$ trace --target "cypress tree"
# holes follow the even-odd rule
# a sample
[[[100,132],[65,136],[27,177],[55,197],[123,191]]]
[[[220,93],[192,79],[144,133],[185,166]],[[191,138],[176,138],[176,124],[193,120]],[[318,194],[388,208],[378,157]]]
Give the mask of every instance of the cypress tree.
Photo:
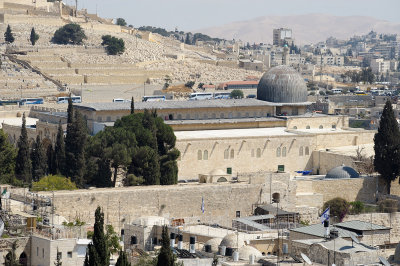
[[[55,142],[54,157],[54,161],[56,174],[59,174],[66,175],[65,166],[65,147],[64,132],[62,126],[61,121],[59,121],[56,143]]]
[[[73,122],[73,111],[74,113],[73,106],[71,96],[71,95],[70,93],[68,100],[67,117],[67,123],[69,124]]]
[[[32,180],[31,170],[32,166],[30,158],[29,145],[26,126],[26,121],[25,114],[24,112],[22,119],[22,123],[21,134],[17,144],[18,150],[18,155],[17,153],[15,172],[18,179],[21,180],[30,185]]]
[[[15,162],[17,154],[17,150],[15,148],[9,141],[7,138],[7,136],[1,128],[0,131],[0,182],[8,184],[13,184],[15,177]]]
[[[33,27],[31,31],[30,37],[30,41],[33,46],[34,46],[36,42],[39,38],[39,36],[40,35],[36,34],[34,27]]]
[[[89,244],[87,253],[88,257],[88,265],[92,266],[109,265],[109,253],[107,243],[104,232],[104,214],[98,206],[95,213],[94,235],[93,235],[92,244]],[[85,266],[86,264],[86,258],[85,260]]]
[[[134,114],[134,99],[132,96],[131,103],[130,114]]]
[[[170,246],[170,239],[168,235],[168,231],[167,226],[163,226],[162,231],[162,246],[160,252],[158,256],[157,266],[173,266],[174,264],[175,259],[171,249]]]
[[[32,177],[34,181],[37,181],[45,175],[47,170],[47,157],[46,152],[40,139],[40,136],[38,135],[32,149],[31,155],[32,167]]]
[[[128,260],[126,253],[127,252],[125,252],[121,250],[119,253],[119,255],[118,259],[116,263],[116,266],[131,266],[131,265]]]
[[[97,161],[98,170],[94,180],[94,185],[97,187],[112,187],[113,184],[111,180],[112,173],[111,172],[110,164],[110,160],[104,156]]]
[[[4,265],[7,266],[16,266],[20,265],[17,259],[16,255],[17,241],[14,241],[12,244],[11,249],[4,258]]]
[[[50,143],[47,148],[47,174],[49,174],[56,175],[57,173],[55,165],[55,155],[54,150],[52,145]]]
[[[13,43],[15,39],[12,32],[10,25],[8,25],[5,34],[4,32],[5,41],[9,43]]]
[[[391,182],[395,180],[400,174],[400,135],[399,126],[393,112],[392,105],[389,99],[386,103],[381,116],[380,123],[378,130],[374,137],[374,152],[375,150],[374,164],[375,170],[379,173],[386,183],[387,193],[390,194]]]

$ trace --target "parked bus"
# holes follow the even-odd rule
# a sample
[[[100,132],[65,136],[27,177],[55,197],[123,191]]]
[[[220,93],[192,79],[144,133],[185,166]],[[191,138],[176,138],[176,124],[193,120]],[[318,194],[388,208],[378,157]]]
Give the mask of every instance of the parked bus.
[[[215,92],[214,95],[214,99],[230,99],[231,97],[231,93],[229,92]]]
[[[21,105],[36,104],[43,104],[44,102],[43,98],[25,98],[21,99],[20,103]]]
[[[189,99],[190,100],[202,100],[213,99],[213,93],[191,93]]]
[[[71,97],[66,96],[64,97],[58,97],[57,99],[57,103],[68,103],[68,99]],[[71,96],[72,103],[81,103],[81,101],[82,103],[81,96]]]
[[[154,96],[144,96],[142,99],[143,102],[160,101],[165,101],[166,99],[167,98],[163,95],[156,95]]]
[[[20,100],[0,100],[0,106],[11,105],[18,105],[20,104]]]

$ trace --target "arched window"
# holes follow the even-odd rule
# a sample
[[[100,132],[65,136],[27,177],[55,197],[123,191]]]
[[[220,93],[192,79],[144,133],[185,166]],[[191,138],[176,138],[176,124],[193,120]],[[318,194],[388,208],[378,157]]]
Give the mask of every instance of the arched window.
[[[221,113],[220,115],[220,119],[221,117],[223,120],[224,116],[224,113]]]
[[[282,150],[282,157],[286,157],[286,147],[283,147]]]
[[[305,155],[309,155],[309,147],[305,147]]]
[[[297,126],[294,126],[293,129],[297,129]]]
[[[204,150],[203,156],[203,160],[208,160],[208,151],[206,150]]]
[[[281,155],[281,149],[279,146],[276,151],[276,157],[280,157]]]
[[[186,119],[189,120],[190,120],[190,114],[186,114]]]
[[[202,151],[200,150],[198,150],[198,160],[202,160]]]
[[[299,149],[299,156],[303,156],[303,147],[302,145]]]
[[[234,155],[235,157],[234,153],[234,149],[231,149],[230,154],[230,158],[233,159],[234,159]]]
[[[261,149],[259,148],[257,148],[257,153],[256,154],[257,158],[260,158],[261,156]]]
[[[332,124],[332,129],[336,129],[336,124]]]
[[[206,112],[203,116],[204,119],[208,119],[208,114]]]
[[[178,114],[177,118],[178,116],[178,120],[182,120],[182,115],[180,114]]]
[[[254,157],[255,156],[254,149],[252,149],[251,152],[251,157]]]
[[[323,129],[323,125],[321,125],[320,124],[319,129]]]
[[[229,159],[229,149],[226,149],[224,152],[224,159]]]
[[[307,124],[306,129],[310,129],[310,126],[308,125]]]

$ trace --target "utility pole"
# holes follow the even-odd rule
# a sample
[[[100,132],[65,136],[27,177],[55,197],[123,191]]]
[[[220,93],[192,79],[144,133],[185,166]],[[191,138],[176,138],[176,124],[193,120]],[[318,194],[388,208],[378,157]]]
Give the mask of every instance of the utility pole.
[[[75,17],[77,17],[78,5],[78,0],[75,0]]]

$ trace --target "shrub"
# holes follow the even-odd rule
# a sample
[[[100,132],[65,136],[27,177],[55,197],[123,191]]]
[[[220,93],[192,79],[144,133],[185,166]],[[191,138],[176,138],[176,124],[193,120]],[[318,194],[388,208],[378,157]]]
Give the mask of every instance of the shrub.
[[[33,182],[32,189],[32,191],[47,191],[66,190],[73,190],[77,189],[77,188],[76,184],[71,181],[70,179],[63,176],[54,175],[50,175],[45,177],[44,177],[40,180],[37,182]]]
[[[103,41],[102,44],[105,48],[107,52],[108,55],[115,55],[122,54],[125,50],[125,44],[123,40],[124,39],[114,37],[114,36],[108,35],[101,36]]]
[[[339,218],[339,221],[342,221],[345,216],[347,215],[349,208],[349,204],[345,199],[338,197],[335,198],[324,203],[323,208],[323,210],[328,209],[326,208],[330,207],[330,215],[331,217],[335,217],[335,216]]]
[[[230,95],[231,98],[236,99],[240,99],[244,97],[243,91],[241,90],[233,90]]]
[[[80,44],[84,41],[83,40],[87,38],[83,30],[80,25],[72,23],[65,25],[57,30],[54,34],[52,41],[57,44]]]
[[[378,208],[380,212],[389,213],[397,212],[398,210],[398,201],[393,199],[387,199],[380,201],[378,204]]]
[[[188,81],[185,85],[185,87],[193,89],[191,88],[194,86],[195,82],[193,81]]]
[[[355,202],[350,202],[350,207],[351,205],[350,212],[352,214],[359,214],[363,212],[364,212],[365,207],[363,202],[359,201],[353,201]]]

